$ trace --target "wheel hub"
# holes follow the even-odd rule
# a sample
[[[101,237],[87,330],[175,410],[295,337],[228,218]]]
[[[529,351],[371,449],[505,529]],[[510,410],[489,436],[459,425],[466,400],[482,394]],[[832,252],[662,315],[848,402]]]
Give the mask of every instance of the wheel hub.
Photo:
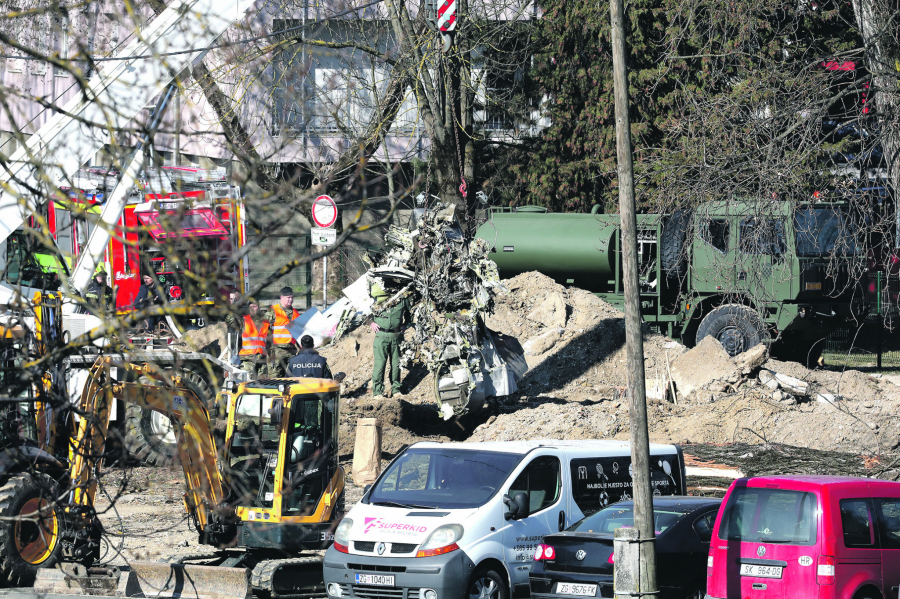
[[[153,433],[160,442],[167,444],[176,444],[176,437],[174,427],[170,419],[166,416],[158,412],[152,411],[150,417],[150,426]]]
[[[56,513],[46,499],[35,497],[27,501],[23,506],[20,513],[20,519],[16,521],[14,532],[16,549],[23,560],[32,565],[40,564],[52,555],[58,541],[59,525]]]
[[[745,340],[742,332],[737,326],[728,326],[718,334],[717,339],[729,355],[733,357],[744,351]]]
[[[472,589],[469,595],[470,599],[496,599],[499,594],[499,588],[495,581],[489,578],[480,578],[474,582]]]

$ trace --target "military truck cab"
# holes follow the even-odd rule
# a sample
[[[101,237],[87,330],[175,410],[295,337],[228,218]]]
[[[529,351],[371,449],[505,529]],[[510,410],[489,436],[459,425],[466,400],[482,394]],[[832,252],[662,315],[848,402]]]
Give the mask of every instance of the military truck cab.
[[[799,205],[783,201],[732,200],[702,204],[693,210],[681,210],[669,215],[643,214],[636,217],[642,317],[658,331],[691,345],[712,334],[732,356],[763,342],[779,341],[778,349],[789,350],[793,358],[814,362],[824,347],[823,337],[840,325],[866,314],[866,297],[860,281],[865,273],[866,260],[855,219],[846,205],[825,203]],[[493,245],[491,256],[504,278],[536,269],[562,284],[585,288],[620,308],[624,305],[619,215],[613,214],[556,214],[532,210],[525,211],[495,210],[477,234]]]

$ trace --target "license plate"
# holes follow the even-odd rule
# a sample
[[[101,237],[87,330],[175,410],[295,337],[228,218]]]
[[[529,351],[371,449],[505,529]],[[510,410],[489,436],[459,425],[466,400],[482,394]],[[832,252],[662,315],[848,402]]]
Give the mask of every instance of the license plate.
[[[356,574],[356,584],[379,586],[394,586],[395,576],[381,575]]]
[[[783,567],[779,566],[767,566],[761,565],[741,564],[740,576],[744,576],[780,579],[782,576]]]
[[[807,282],[805,285],[807,291],[814,290],[821,290],[822,288],[822,283],[820,282],[810,283],[812,282]]]
[[[596,596],[597,585],[593,584],[558,583],[557,586],[556,594],[580,596]]]

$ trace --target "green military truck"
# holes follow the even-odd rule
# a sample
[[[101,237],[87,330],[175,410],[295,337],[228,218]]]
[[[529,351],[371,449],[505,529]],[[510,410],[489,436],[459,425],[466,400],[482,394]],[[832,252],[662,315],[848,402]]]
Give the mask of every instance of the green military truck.
[[[778,342],[773,349],[792,359],[809,363],[817,360],[824,346],[824,337],[838,326],[865,316],[867,303],[861,280],[866,269],[866,256],[859,237],[860,227],[846,205],[821,203],[798,205],[783,201],[762,202],[731,200],[703,204],[692,210],[681,210],[670,215],[644,214],[637,217],[641,310],[644,321],[663,333],[690,346],[712,334],[732,356],[760,343]],[[492,256],[503,279],[528,271],[540,271],[561,284],[584,288],[621,308],[624,302],[619,218],[618,214],[584,214],[548,213],[542,208],[527,206],[518,209],[494,209],[476,234],[493,245]]]

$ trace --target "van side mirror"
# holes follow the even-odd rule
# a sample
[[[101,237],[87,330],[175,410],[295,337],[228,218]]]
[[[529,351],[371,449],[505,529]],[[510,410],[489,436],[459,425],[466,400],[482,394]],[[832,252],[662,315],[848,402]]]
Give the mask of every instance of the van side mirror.
[[[364,494],[367,494],[372,487],[372,484],[366,484],[364,488]]]
[[[502,500],[507,509],[504,513],[505,520],[517,520],[529,517],[529,499],[527,493],[521,492],[516,494],[514,499],[505,494]]]
[[[521,492],[515,495],[514,500],[517,506],[518,510],[516,515],[516,519],[522,519],[527,518],[530,514],[530,502],[528,494]]]
[[[514,500],[508,495],[503,495],[502,501],[506,509],[504,512],[504,520],[510,520],[515,519],[518,512],[518,506]]]

